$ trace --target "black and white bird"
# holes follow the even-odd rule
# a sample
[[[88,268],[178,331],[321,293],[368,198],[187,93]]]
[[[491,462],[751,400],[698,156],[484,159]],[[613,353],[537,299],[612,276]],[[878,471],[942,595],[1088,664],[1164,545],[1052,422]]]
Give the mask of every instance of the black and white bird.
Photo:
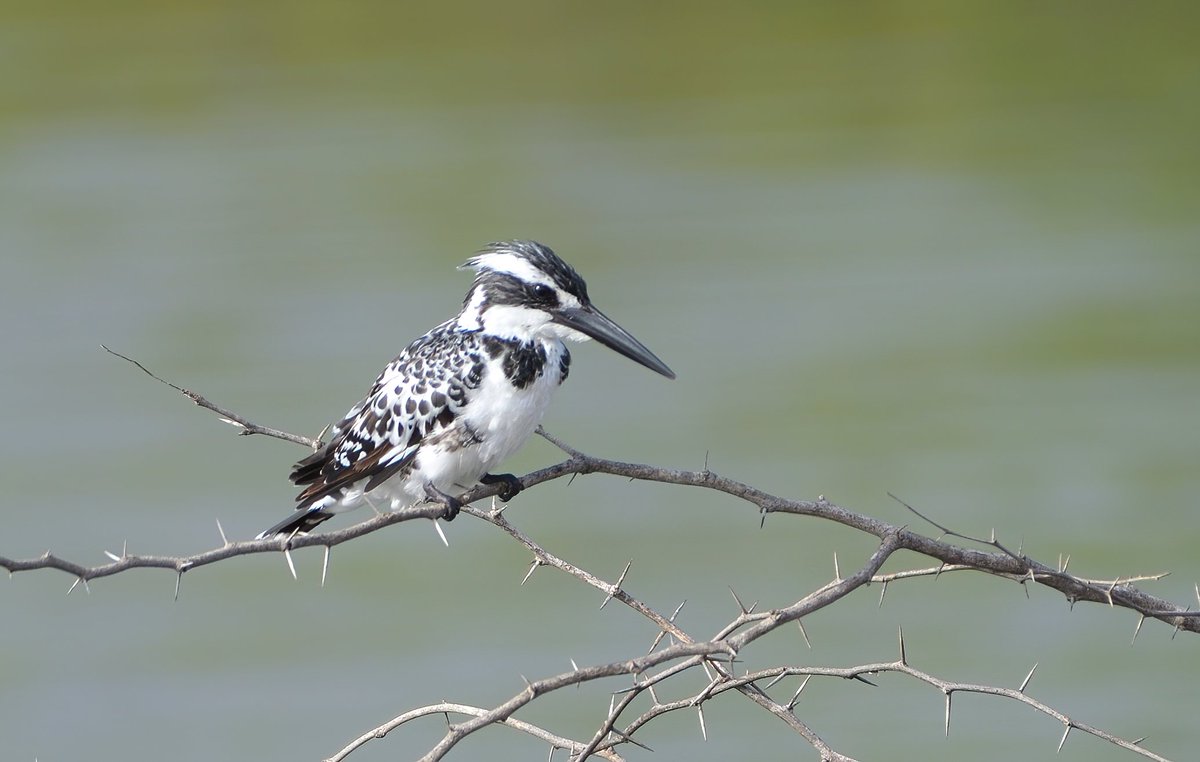
[[[522,486],[515,476],[490,472],[519,449],[537,428],[557,388],[567,377],[571,356],[564,342],[593,339],[670,379],[676,375],[644,345],[591,304],[583,278],[548,247],[532,241],[516,240],[490,244],[461,267],[477,273],[459,314],[411,343],[383,369],[368,393],[332,429],[329,443],[294,466],[290,479],[304,488],[297,498],[297,513],[260,534],[259,539],[308,531],[335,514],[367,504],[381,510],[404,508],[430,501],[444,504],[446,520],[454,519],[462,503],[454,496],[480,483],[503,483],[502,499],[510,499]]]

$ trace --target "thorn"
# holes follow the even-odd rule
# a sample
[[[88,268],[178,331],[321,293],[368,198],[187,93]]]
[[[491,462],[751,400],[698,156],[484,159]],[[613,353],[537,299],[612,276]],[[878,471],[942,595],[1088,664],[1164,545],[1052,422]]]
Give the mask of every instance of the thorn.
[[[442,528],[439,520],[435,518],[433,521],[434,527],[438,535],[445,546],[449,547],[448,540]]]
[[[1065,574],[1069,565],[1071,559],[1071,555],[1068,553],[1064,561],[1062,561],[1060,572]]]
[[[1035,663],[1020,685],[1018,689],[1019,693],[1024,693],[1038,665],[1039,664]]]
[[[800,685],[787,705],[788,710],[792,711],[797,704],[803,690],[804,690],[812,676],[813,675],[806,675]]]
[[[802,621],[798,619],[797,621],[798,627],[806,643],[807,646],[811,651],[812,645]]]
[[[885,580],[881,586],[881,591],[878,603],[878,607],[882,608],[884,601],[885,596],[888,589],[888,581]]]
[[[1061,751],[1072,727],[1070,724],[1067,724],[1062,737],[1058,745],[1057,752],[1061,753]]]
[[[76,579],[68,589],[67,593],[68,597],[78,585],[83,581],[83,577],[77,577]]]
[[[659,631],[646,654],[652,653],[658,646],[662,640],[668,633],[668,631],[664,629]],[[687,601],[686,599],[679,604],[679,605],[668,619],[669,622],[674,623],[677,616],[685,605]]]
[[[667,630],[660,630],[652,642],[652,644],[646,653],[649,654],[654,652],[654,651],[662,641],[667,634]]]
[[[325,586],[328,571],[331,552],[331,546],[327,545],[324,548],[323,560],[321,578],[321,588]]]
[[[1131,640],[1131,646],[1133,646],[1145,620],[1145,615],[1141,614],[1137,623],[1133,637]]]
[[[760,509],[760,530],[765,528],[765,521],[767,514],[766,509]]]
[[[607,716],[611,718],[615,710],[615,701],[616,693],[612,693],[614,694],[610,694],[610,704],[608,714]]]
[[[1132,745],[1139,746],[1149,737],[1144,736],[1130,742]]]
[[[105,550],[104,554],[114,562],[120,562],[120,557],[113,553],[109,551]]]
[[[668,621],[673,623],[680,612],[685,605],[688,599],[684,599],[677,607],[669,618]]]
[[[573,669],[573,671],[577,672],[579,671],[579,667],[575,660],[571,658],[569,659]]]
[[[697,707],[700,726],[702,734],[703,739],[707,742],[707,735],[704,716],[703,709],[702,705],[698,705]]]
[[[533,573],[542,563],[541,559],[534,558],[533,562],[532,562],[528,571],[520,583],[522,587],[529,580]]]
[[[951,713],[951,702],[952,694],[950,691],[946,691],[945,716],[945,737],[949,736]]]
[[[623,570],[616,583],[616,587],[619,588],[623,582],[632,564],[632,559],[630,559]]]
[[[994,544],[996,543],[996,532],[994,526],[990,531],[989,543]]]
[[[174,602],[178,600],[181,581],[183,573],[182,569],[177,570],[177,578],[174,591]]]
[[[945,569],[947,565],[944,561],[938,567],[934,575],[934,579],[937,580]]]
[[[283,552],[289,569],[294,580],[298,580],[298,578],[289,547],[285,547]]]
[[[614,728],[610,732],[623,742],[630,743],[649,752],[653,753],[654,750],[650,747],[634,739],[630,736]]]
[[[1195,591],[1198,603],[1200,603],[1200,583],[1195,583]]]
[[[835,579],[838,582],[842,581],[839,564],[837,552],[835,550],[834,555]]]
[[[662,705],[657,696],[654,684],[647,685],[647,689],[656,707]]]
[[[223,543],[223,546],[227,546],[230,544],[225,532],[218,517],[216,520],[217,527]]]
[[[749,613],[749,609],[746,608],[739,597],[730,585],[728,588],[736,603],[742,615],[745,615]]]
[[[491,501],[491,508],[490,515],[493,517],[499,517],[509,507],[510,503],[503,502],[497,505],[497,496],[492,496]]]
[[[722,683],[723,679],[720,675],[709,682],[709,684],[698,694],[690,702],[692,705],[699,706],[712,695],[712,691]]]
[[[620,592],[620,587],[629,571],[632,564],[632,559],[626,565],[617,581],[612,587],[599,608],[603,609],[607,604],[615,596],[617,592]]]
[[[900,663],[907,666],[906,652],[902,626],[898,627],[898,631],[900,654]]]
[[[803,680],[795,695],[798,697],[804,689],[809,681],[813,675],[806,675]]]
[[[551,745],[549,754],[547,758],[547,762],[552,762],[554,753],[558,747]]]
[[[763,689],[764,691],[768,690],[783,679],[788,674],[785,670],[772,679]]]
[[[705,473],[709,473],[709,460],[710,452],[706,449],[704,460],[704,467],[703,469]]]
[[[695,698],[692,698],[691,703],[698,707],[702,703],[707,701],[713,696],[713,692],[720,684],[725,682],[725,676],[719,675],[709,681],[708,685],[704,686],[704,690],[697,693]]]

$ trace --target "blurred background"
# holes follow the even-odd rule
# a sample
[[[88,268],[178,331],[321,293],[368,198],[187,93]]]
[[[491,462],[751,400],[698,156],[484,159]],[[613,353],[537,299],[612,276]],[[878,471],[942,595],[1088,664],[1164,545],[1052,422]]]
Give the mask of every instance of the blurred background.
[[[57,553],[87,564],[106,562],[102,550],[184,555],[219,545],[217,518],[231,537],[247,539],[291,510],[288,468],[304,451],[279,441],[245,437],[100,349],[101,342],[257,421],[312,435],[343,414],[404,344],[455,312],[471,278],[453,269],[488,240],[528,236],[552,245],[585,275],[595,301],[678,371],[671,383],[594,344],[582,346],[546,427],[588,453],[661,465],[712,469],[788,497],[816,498],[932,533],[885,493],[891,491],[959,532],[987,535],[1093,578],[1173,572],[1145,589],[1180,603],[1195,603],[1200,482],[1200,59],[1194,3],[454,3],[17,3],[0,10],[0,400],[1,555]],[[238,558],[185,575],[177,603],[169,571],[131,571],[63,596],[72,580],[56,571],[19,574],[0,585],[0,755],[5,759],[321,759],[396,713],[444,699],[490,707],[535,678],[643,652],[655,635],[647,622],[566,576],[543,569],[520,587],[530,558],[499,532],[467,518],[448,526],[448,550],[425,522],[400,525],[336,549],[322,590],[319,551],[297,553],[298,583],[277,554]],[[893,659],[902,625],[911,663],[944,678],[1016,686],[1037,661],[1029,693],[1072,715],[1180,760],[1195,750],[1197,640],[1150,622],[1130,648],[1137,616],[965,573],[893,585],[882,608],[872,587],[805,621],[812,649],[789,627],[744,654],[748,670],[781,663],[839,666]],[[685,598],[682,627],[705,637],[737,613],[728,588],[765,608],[789,603],[853,567],[875,546],[863,536],[812,520],[773,516],[762,531],[753,509],[717,495],[593,476],[541,486],[516,499],[506,515],[550,550],[611,581],[632,558],[627,590],[667,614]],[[864,759],[1132,759],[1129,754],[1078,733],[1054,756],[1062,726],[1024,706],[988,697],[959,697],[948,740],[936,689],[884,675],[877,686],[812,681],[797,710],[838,751]],[[783,724],[731,694],[708,706],[706,744],[693,712],[663,718],[638,735],[657,755],[626,746],[629,759],[816,758]],[[624,680],[561,693],[519,715],[569,736],[589,737]],[[352,755],[359,762],[419,757],[445,729],[438,716],[401,729]],[[545,759],[544,744],[495,728],[463,742],[453,759]],[[551,463],[561,455],[537,439],[510,464],[517,473]],[[771,691],[785,701],[797,685],[786,680]],[[704,686],[695,674],[670,696]],[[888,569],[923,565],[908,555]]]

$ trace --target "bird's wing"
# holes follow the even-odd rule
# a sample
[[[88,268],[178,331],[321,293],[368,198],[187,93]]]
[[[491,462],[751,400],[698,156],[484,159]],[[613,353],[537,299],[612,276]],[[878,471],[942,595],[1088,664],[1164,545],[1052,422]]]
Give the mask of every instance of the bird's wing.
[[[371,490],[412,463],[418,452],[423,439],[451,425],[466,401],[469,390],[477,386],[483,369],[476,353],[463,351],[461,338],[449,334],[440,336],[428,335],[414,343],[386,367],[365,398],[353,407],[333,431],[333,437],[328,445],[296,464],[291,475],[292,482],[307,485],[297,498],[299,509],[307,508],[317,501],[365,479],[364,491]],[[447,357],[458,358],[461,362],[446,362]]]

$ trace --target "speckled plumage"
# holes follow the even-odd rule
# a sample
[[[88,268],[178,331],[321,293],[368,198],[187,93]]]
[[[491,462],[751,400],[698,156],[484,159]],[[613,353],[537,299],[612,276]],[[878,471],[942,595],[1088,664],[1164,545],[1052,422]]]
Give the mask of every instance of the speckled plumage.
[[[567,378],[571,358],[563,339],[585,340],[591,336],[664,375],[674,376],[655,356],[591,305],[582,278],[547,247],[530,241],[493,243],[463,266],[478,270],[460,314],[414,341],[383,369],[368,393],[331,430],[329,443],[295,465],[290,480],[305,487],[297,498],[297,513],[262,533],[262,537],[308,531],[332,515],[367,503],[381,510],[406,507],[431,498],[446,501],[448,519],[458,510],[452,497],[487,479],[513,480],[511,476],[492,477],[487,473],[519,448],[536,429],[557,387]]]

